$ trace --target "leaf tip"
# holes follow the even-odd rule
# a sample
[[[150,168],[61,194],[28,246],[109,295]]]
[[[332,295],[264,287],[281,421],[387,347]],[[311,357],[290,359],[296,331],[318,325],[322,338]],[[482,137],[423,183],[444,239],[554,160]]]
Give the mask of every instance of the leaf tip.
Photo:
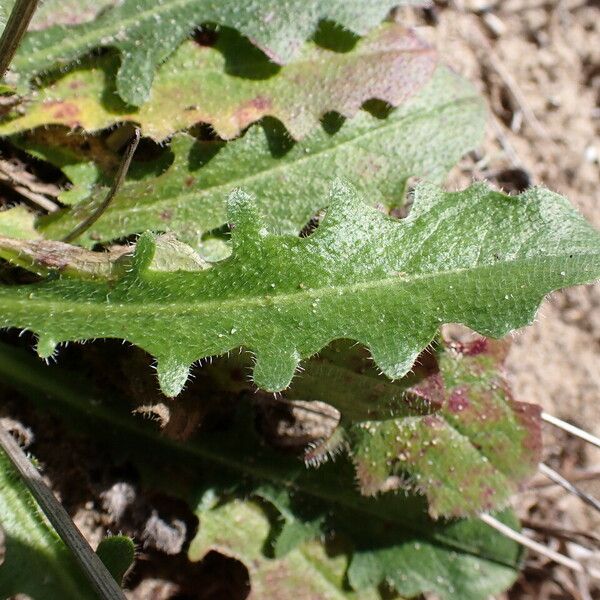
[[[160,387],[162,392],[168,397],[175,397],[182,391],[189,377],[190,366],[174,358],[169,357],[157,358],[157,374]]]
[[[54,354],[57,348],[58,342],[50,336],[43,334],[39,336],[36,346],[36,350],[41,359],[47,359],[51,358]]]
[[[279,347],[272,347],[264,351],[257,351],[253,374],[253,380],[256,386],[268,392],[278,392],[284,390],[290,385],[301,358],[297,350],[286,349]]]

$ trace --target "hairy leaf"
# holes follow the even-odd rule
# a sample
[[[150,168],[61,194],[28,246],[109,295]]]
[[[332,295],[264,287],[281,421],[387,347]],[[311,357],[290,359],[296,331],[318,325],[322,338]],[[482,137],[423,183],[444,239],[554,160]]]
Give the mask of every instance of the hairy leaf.
[[[220,227],[226,222],[226,198],[234,188],[241,187],[257,196],[258,207],[270,230],[280,233],[298,233],[322,205],[330,187],[332,174],[346,178],[372,203],[380,203],[389,208],[401,202],[408,177],[416,175],[438,182],[461,156],[480,143],[484,120],[484,107],[472,86],[445,68],[440,67],[429,84],[417,95],[394,111],[385,119],[379,119],[365,112],[333,129],[327,123],[302,142],[289,144],[276,126],[270,123],[250,128],[243,138],[229,142],[199,142],[184,134],[177,135],[170,144],[175,159],[171,167],[159,177],[125,183],[101,219],[82,237],[81,242],[89,245],[148,230],[169,230],[194,243],[204,232]],[[57,239],[68,233],[93,210],[106,193],[103,189],[93,196],[92,201],[44,219],[38,224],[45,236]]]
[[[144,134],[161,141],[175,132],[201,122],[209,123],[222,138],[230,139],[253,122],[267,115],[279,118],[295,138],[303,137],[318,125],[320,117],[327,111],[336,111],[348,117],[353,116],[365,101],[376,98],[398,106],[428,81],[435,67],[435,54],[412,33],[398,25],[388,24],[361,40],[353,51],[341,53],[308,44],[297,61],[272,74],[272,64],[252,55],[259,52],[230,31],[221,32],[216,47],[201,46],[191,41],[185,42],[159,70],[153,86],[152,98],[137,110],[118,100],[109,84],[116,68],[116,58],[110,55],[92,62],[93,68],[79,68],[40,90],[28,104],[27,111],[1,127],[0,133],[12,133],[44,124],[58,124],[95,131],[123,121],[136,121]]]
[[[355,463],[359,485],[364,494],[375,494],[395,486],[418,491],[427,495],[431,515],[446,517],[477,513],[505,505],[517,484],[536,471],[540,458],[541,445],[540,408],[534,405],[514,401],[502,371],[506,343],[482,339],[471,344],[447,347],[434,358],[428,353],[422,354],[415,374],[396,383],[380,378],[365,354],[341,344],[328,348],[322,355],[307,362],[302,377],[295,380],[285,397],[328,402],[341,411],[341,425],[346,433],[346,444]],[[327,458],[334,441],[326,440],[307,451],[307,461],[317,462]]]
[[[362,592],[385,582],[405,596],[414,596],[425,591],[435,592],[443,599],[482,600],[506,588],[514,581],[521,554],[517,545],[477,520],[432,521],[421,499],[403,494],[388,494],[376,499],[363,497],[354,489],[352,467],[342,460],[315,470],[306,470],[302,463],[260,443],[250,428],[252,415],[240,413],[237,425],[224,431],[206,432],[199,438],[184,444],[159,435],[148,423],[133,421],[122,402],[108,408],[102,401],[107,395],[96,395],[91,384],[76,374],[39,363],[19,349],[0,343],[0,379],[31,397],[38,405],[54,410],[61,416],[107,440],[107,447],[113,451],[126,452],[156,484],[184,495],[196,510],[205,511],[231,499],[252,497],[269,503],[281,516],[279,527],[272,527],[269,535],[275,559],[294,558],[294,548],[303,549],[305,541],[326,535],[346,539],[350,545],[348,581],[362,599]],[[185,470],[185,485],[182,490],[174,473],[175,465]],[[512,528],[518,527],[513,514],[506,512],[498,516]],[[244,550],[236,545],[236,553]]]
[[[450,517],[471,515],[505,506],[518,484],[536,471],[541,452],[541,423],[539,406],[514,400],[503,372],[503,364],[509,343],[480,338],[473,343],[453,344],[440,340],[420,355],[411,373],[397,382],[378,375],[367,352],[348,341],[335,342],[303,364],[302,375],[294,380],[284,394],[293,415],[297,411],[310,411],[321,419],[323,433],[305,448],[305,463],[315,467],[344,452],[353,459],[360,491],[367,496],[402,489],[426,495],[432,517]],[[247,372],[250,365],[244,356],[236,354],[231,358],[202,369],[213,378],[207,386],[228,389],[233,393],[252,391],[252,384],[236,374]],[[260,398],[269,403],[269,396],[261,393]]]
[[[0,529],[3,535],[2,544],[5,556],[0,566],[0,597],[4,599],[24,593],[33,600],[97,600],[96,595],[72,555],[58,536],[15,470],[6,454],[0,448]],[[118,562],[122,569],[128,569],[133,559],[133,553],[129,551],[128,562],[125,566],[125,548],[132,549],[133,545],[129,538],[120,537],[106,540],[102,558],[112,563],[117,552],[122,558]],[[108,552],[106,544],[111,546]]]
[[[137,107],[148,98],[156,69],[199,24],[215,23],[236,29],[267,53],[272,60],[281,63],[287,62],[296,54],[301,43],[314,32],[320,20],[325,19],[332,21],[358,34],[363,34],[382,20],[393,7],[404,4],[418,4],[420,0],[372,0],[367,4],[353,0],[264,0],[259,3],[240,3],[233,0],[214,2],[210,0],[126,0],[121,4],[107,11],[94,21],[73,27],[57,26],[27,35],[13,62],[13,69],[26,78],[68,64],[93,49],[99,47],[113,47],[119,49],[121,61],[117,76],[117,89],[121,99]]]
[[[335,338],[351,338],[366,344],[380,369],[391,378],[402,378],[443,322],[460,322],[483,334],[496,338],[531,321],[543,296],[553,290],[600,277],[600,236],[565,199],[542,188],[532,189],[517,197],[506,196],[478,183],[464,192],[447,193],[427,183],[416,188],[411,214],[399,222],[364,204],[353,189],[338,181],[333,187],[328,213],[316,232],[306,238],[270,234],[263,224],[251,197],[239,191],[232,194],[229,201],[233,256],[200,273],[153,273],[146,271],[156,249],[151,234],[139,238],[131,272],[109,284],[61,279],[31,285],[0,288],[0,325],[33,330],[39,334],[38,353],[49,357],[60,342],[104,337],[123,338],[141,347],[156,357],[160,384],[166,395],[176,395],[185,384],[192,362],[242,346],[255,353],[254,382],[271,392],[287,388],[301,359],[312,355]]]
[[[376,600],[382,597],[374,590],[361,590],[360,595],[345,589],[344,580],[348,562],[346,554],[341,552],[331,557],[322,543],[314,541],[304,543],[280,558],[267,558],[264,548],[268,547],[272,526],[263,506],[254,501],[235,499],[224,504],[212,507],[201,506],[196,510],[201,526],[190,546],[188,554],[191,561],[202,560],[211,550],[234,558],[245,564],[249,572],[251,587],[250,600],[271,600],[292,597],[302,600],[343,600],[347,599]]]

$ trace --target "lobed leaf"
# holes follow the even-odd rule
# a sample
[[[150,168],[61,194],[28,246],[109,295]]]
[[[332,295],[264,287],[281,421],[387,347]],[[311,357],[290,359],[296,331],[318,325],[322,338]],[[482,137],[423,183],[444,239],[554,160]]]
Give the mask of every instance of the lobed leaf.
[[[318,125],[320,117],[328,111],[336,111],[351,118],[366,100],[377,98],[395,106],[402,103],[427,82],[434,70],[436,61],[434,52],[413,33],[398,25],[387,24],[360,41],[352,51],[342,53],[308,44],[297,61],[273,74],[271,63],[260,58],[260,53],[230,30],[221,32],[215,47],[201,46],[191,41],[185,42],[159,70],[152,89],[152,97],[138,109],[121,102],[111,87],[117,60],[111,55],[91,61],[92,68],[80,67],[39,90],[28,103],[26,111],[0,127],[0,133],[7,134],[46,124],[58,124],[93,132],[124,121],[133,121],[139,124],[143,134],[162,141],[176,131],[185,129],[199,122],[210,123],[218,135],[225,139],[231,139],[256,120],[268,115],[281,119],[294,138],[304,137]]]
[[[70,63],[97,47],[113,47],[119,50],[121,62],[117,75],[117,91],[123,101],[134,106],[140,106],[149,96],[155,71],[196,27],[204,23],[215,23],[235,29],[267,53],[272,60],[279,63],[289,62],[305,39],[311,36],[321,20],[330,20],[358,34],[363,34],[383,20],[392,8],[399,5],[418,4],[420,0],[371,0],[367,6],[355,0],[264,0],[259,3],[241,3],[231,0],[125,0],[119,5],[106,11],[93,21],[72,27],[56,26],[26,36],[12,64],[13,69],[25,79]]]
[[[555,289],[594,280],[600,276],[600,236],[565,199],[542,188],[532,189],[517,197],[506,196],[478,183],[464,192],[447,193],[428,183],[416,188],[411,214],[399,222],[364,204],[352,188],[338,181],[332,189],[328,213],[316,232],[306,238],[268,233],[251,197],[239,190],[229,197],[229,219],[232,225],[233,256],[202,272],[153,273],[147,270],[156,248],[150,233],[139,238],[131,271],[114,283],[90,282],[63,278],[31,285],[0,288],[0,325],[36,331],[39,335],[38,353],[49,357],[61,342],[94,338],[123,338],[156,356],[159,381],[165,394],[175,396],[185,385],[192,362],[242,346],[255,353],[254,382],[270,392],[287,388],[302,358],[312,356],[334,338],[349,338],[365,343],[382,372],[394,379],[404,376],[443,322],[461,322],[484,335],[499,337],[530,322],[545,294]]]
[[[378,374],[365,349],[346,341],[335,342],[303,364],[302,373],[283,394],[293,412],[308,411],[319,416],[323,434],[305,448],[305,463],[317,467],[342,453],[353,459],[359,490],[366,496],[401,489],[427,496],[430,514],[435,518],[473,515],[503,507],[524,480],[536,472],[541,452],[541,420],[539,406],[514,400],[502,368],[509,343],[481,338],[469,344],[449,344],[440,340],[420,355],[412,372],[400,380],[392,381]],[[211,378],[206,386],[227,389],[234,393],[252,391],[252,385],[238,376],[249,368],[248,362],[241,354],[203,369]]]
[[[414,174],[437,182],[468,151],[480,144],[485,116],[484,106],[472,86],[444,67],[439,67],[430,82],[414,97],[381,120],[361,110],[354,119],[341,124],[328,121],[309,137],[294,144],[288,142],[272,122],[251,127],[241,139],[228,142],[200,142],[184,134],[175,136],[170,145],[175,159],[171,167],[158,177],[126,182],[102,217],[80,240],[87,246],[147,230],[175,232],[180,238],[194,243],[205,232],[226,224],[226,199],[233,189],[240,187],[257,196],[257,205],[270,231],[297,234],[322,205],[329,189],[332,174],[347,178],[371,203],[381,203],[389,209],[402,201],[407,180]],[[38,225],[45,236],[58,239],[67,234],[92,211],[106,193],[101,189],[86,203],[41,220]]]
[[[61,417],[77,424],[77,430],[92,430],[107,441],[107,447],[113,452],[126,453],[155,485],[183,495],[201,516],[200,536],[189,552],[197,560],[214,535],[210,511],[231,501],[253,498],[276,511],[280,517],[278,526],[271,525],[268,537],[273,543],[254,558],[265,563],[269,554],[274,562],[297,559],[296,551],[305,552],[307,540],[334,536],[349,543],[347,580],[362,599],[372,588],[385,583],[410,598],[428,590],[444,599],[482,600],[507,588],[515,579],[521,555],[518,545],[477,520],[432,521],[421,499],[403,493],[386,495],[376,499],[363,497],[354,489],[352,467],[342,460],[315,470],[306,470],[302,463],[261,443],[251,429],[252,415],[241,412],[234,426],[204,435],[186,443],[176,442],[161,435],[147,423],[133,420],[122,402],[108,408],[103,401],[108,396],[95,393],[92,385],[77,374],[39,363],[19,349],[0,343],[0,380],[26,394],[39,406],[56,411]],[[247,540],[225,540],[233,553],[248,553]],[[497,516],[514,529],[519,527],[513,514],[505,512]],[[176,473],[176,467],[185,470],[183,487]],[[208,521],[209,530],[202,533],[202,523]]]
[[[426,352],[417,361],[416,372],[397,383],[380,378],[365,354],[338,343],[306,363],[302,377],[295,380],[286,394],[286,398],[328,402],[340,411],[345,440],[325,440],[307,451],[307,461],[317,463],[326,459],[335,441],[345,444],[355,464],[359,486],[363,494],[374,494],[398,487],[422,493],[427,496],[431,515],[448,517],[479,513],[505,506],[518,484],[536,471],[541,451],[541,424],[539,407],[514,400],[502,372],[506,343],[482,339],[467,345],[452,345],[437,352],[436,357]]]
[[[348,599],[375,600],[381,599],[381,595],[373,589],[361,590],[360,596],[346,589],[345,576],[349,559],[344,551],[331,556],[323,544],[316,541],[306,542],[280,558],[270,558],[264,554],[269,544],[272,526],[263,506],[252,500],[234,499],[229,502],[213,507],[198,506],[196,513],[202,525],[189,547],[188,556],[191,561],[202,560],[209,552],[214,551],[241,561],[248,569],[251,585],[249,600],[274,600],[291,597],[301,600],[317,599],[322,600],[344,600]]]

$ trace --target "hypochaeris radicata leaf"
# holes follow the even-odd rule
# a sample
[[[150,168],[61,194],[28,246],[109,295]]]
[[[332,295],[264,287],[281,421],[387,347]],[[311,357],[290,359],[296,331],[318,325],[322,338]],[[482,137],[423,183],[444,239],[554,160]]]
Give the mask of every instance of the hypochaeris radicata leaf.
[[[151,234],[139,238],[130,271],[115,282],[106,283],[64,278],[28,285],[7,287],[0,289],[1,325],[31,330],[39,334],[38,353],[49,357],[61,342],[94,338],[122,338],[145,349],[156,358],[160,385],[167,395],[176,395],[185,384],[191,363],[241,346],[255,354],[254,381],[260,387],[274,392],[288,387],[301,360],[311,356],[335,338],[352,338],[367,346],[380,370],[393,380],[404,376],[444,322],[462,323],[486,336],[499,337],[530,322],[544,296],[552,290],[597,279],[600,274],[600,235],[560,196],[538,187],[516,197],[506,196],[479,183],[462,192],[448,193],[426,183],[416,188],[410,216],[398,221],[365,204],[350,186],[338,181],[333,187],[326,216],[315,232],[306,238],[271,234],[262,222],[252,197],[238,190],[229,198],[229,218],[232,228],[232,256],[200,272],[152,272],[148,270],[156,247]]]

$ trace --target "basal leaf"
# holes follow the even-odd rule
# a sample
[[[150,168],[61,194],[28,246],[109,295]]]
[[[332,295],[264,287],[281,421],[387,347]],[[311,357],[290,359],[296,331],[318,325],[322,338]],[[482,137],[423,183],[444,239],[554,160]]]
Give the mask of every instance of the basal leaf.
[[[109,408],[103,402],[107,395],[97,395],[92,386],[77,374],[37,362],[21,350],[0,343],[0,379],[30,397],[39,406],[55,410],[62,418],[78,424],[77,430],[93,430],[113,452],[126,452],[158,486],[183,494],[194,508],[202,513],[228,501],[252,498],[271,504],[281,517],[281,522],[269,532],[273,552],[266,546],[256,559],[263,561],[274,552],[274,561],[295,560],[295,549],[305,552],[307,540],[324,536],[345,539],[349,545],[348,581],[362,599],[373,588],[385,582],[404,596],[411,597],[426,591],[434,592],[444,600],[482,600],[507,588],[515,579],[521,553],[517,545],[477,520],[432,521],[421,498],[403,494],[387,494],[376,499],[362,496],[353,488],[353,468],[342,459],[317,470],[307,470],[302,463],[261,443],[251,431],[252,415],[241,413],[237,424],[225,430],[207,433],[188,443],[176,442],[158,434],[148,423],[133,420],[122,401]],[[236,541],[229,537],[226,542],[233,553],[249,552],[244,539]],[[186,483],[183,490],[176,483],[174,468],[184,468]],[[203,539],[201,518],[199,540],[191,551],[194,558],[200,558]],[[510,511],[497,516],[516,529],[518,525]],[[214,533],[210,523],[204,542]],[[256,535],[263,535],[265,523],[261,521],[261,529]]]
[[[514,400],[503,372],[503,364],[509,343],[481,338],[470,344],[448,344],[440,339],[420,355],[411,373],[396,382],[379,375],[366,350],[348,341],[337,341],[303,363],[302,372],[283,394],[292,410],[316,411],[329,423],[322,435],[305,448],[305,463],[315,467],[340,454],[347,454],[354,461],[358,485],[364,495],[373,495],[399,489],[417,492],[427,497],[430,513],[434,518],[473,515],[505,506],[519,485],[536,471],[541,455],[541,420],[539,406]],[[253,391],[250,382],[236,374],[248,372],[250,365],[246,357],[235,353],[233,357],[202,369],[211,377],[211,385],[236,393]],[[325,410],[323,402],[339,411]]]
[[[308,44],[297,61],[272,74],[271,64],[255,49],[231,31],[222,31],[215,47],[201,46],[191,41],[185,42],[166,63],[159,68],[150,100],[137,109],[120,101],[110,86],[117,61],[112,54],[91,62],[92,68],[80,67],[39,90],[28,104],[26,112],[0,127],[0,133],[12,133],[44,124],[59,124],[95,131],[123,121],[133,121],[139,124],[144,135],[162,141],[174,132],[201,122],[209,123],[222,138],[231,139],[251,123],[267,115],[279,118],[295,138],[303,137],[317,126],[322,115],[330,110],[352,117],[366,100],[377,98],[395,106],[403,102],[427,82],[434,70],[436,60],[433,51],[412,33],[399,25],[387,24],[360,41],[352,51],[342,53]]]
[[[214,551],[241,561],[249,571],[251,590],[248,598],[256,600],[273,600],[292,597],[299,599],[340,600],[352,599],[375,600],[382,598],[375,590],[361,590],[360,596],[346,589],[344,578],[348,564],[347,554],[341,552],[331,557],[322,543],[314,541],[306,542],[280,558],[267,558],[264,548],[268,548],[272,526],[263,506],[254,501],[235,499],[224,504],[212,507],[201,506],[195,511],[202,525],[191,543],[188,555],[191,561],[202,560],[209,552]]]
[[[301,359],[317,352],[334,338],[349,338],[365,343],[382,372],[394,379],[404,375],[443,322],[461,322],[484,335],[499,337],[530,322],[545,294],[559,288],[594,280],[600,276],[600,236],[564,198],[538,187],[516,197],[506,196],[479,184],[459,193],[447,193],[427,183],[416,188],[411,215],[399,222],[364,204],[353,189],[338,181],[333,188],[326,217],[316,232],[306,238],[268,233],[251,197],[240,191],[233,193],[229,201],[233,256],[202,272],[154,273],[146,271],[156,249],[151,234],[143,235],[138,241],[131,271],[111,284],[60,279],[29,285],[0,288],[0,325],[33,330],[39,334],[38,353],[48,357],[62,341],[107,337],[125,339],[156,356],[160,385],[167,395],[176,395],[186,383],[190,364],[203,357],[221,354],[241,346],[255,353],[254,382],[270,392],[287,388]]]
[[[421,355],[414,374],[397,382],[386,380],[378,375],[365,354],[339,343],[306,363],[302,376],[295,380],[286,394],[286,398],[324,401],[339,409],[348,451],[353,458],[361,491],[366,494],[375,494],[396,487],[418,491],[427,496],[431,515],[449,517],[476,513],[504,506],[518,483],[535,472],[540,459],[541,446],[540,407],[514,400],[502,372],[506,343],[482,339],[472,344],[446,347],[434,357],[429,353]],[[317,462],[325,458],[332,444],[326,440],[307,451],[307,460]]]
[[[372,0],[366,5],[355,0],[263,0],[259,3],[240,3],[234,0],[126,0],[119,5],[108,10],[92,22],[72,27],[57,26],[27,35],[12,65],[13,69],[25,78],[68,64],[97,47],[114,47],[120,51],[121,64],[117,76],[117,92],[125,102],[135,106],[141,105],[149,96],[155,70],[195,28],[203,23],[215,23],[236,29],[267,53],[277,63],[286,63],[296,54],[301,43],[314,32],[321,19],[331,20],[358,34],[364,34],[382,20],[393,7],[405,4],[419,4],[419,0]]]
[[[440,66],[431,81],[413,98],[395,110],[384,120],[361,111],[355,118],[332,130],[325,126],[298,143],[290,144],[271,123],[251,127],[242,138],[225,144],[221,142],[199,142],[184,134],[177,135],[170,145],[175,158],[173,165],[159,177],[125,183],[103,216],[81,239],[85,246],[148,230],[172,230],[181,238],[193,242],[204,232],[220,227],[226,222],[226,198],[233,189],[240,187],[256,195],[259,209],[271,231],[282,233],[298,233],[321,207],[329,190],[332,174],[346,178],[372,203],[380,203],[389,208],[402,201],[407,179],[414,174],[438,182],[461,156],[479,144],[484,122],[484,107],[472,86],[445,68]],[[104,198],[106,191],[102,189],[88,202],[42,220],[38,225],[45,236],[58,239],[70,232]]]
[[[16,471],[4,451],[0,449],[0,526],[3,535],[2,544],[5,556],[0,565],[0,599],[12,598],[24,593],[33,600],[97,600],[97,595],[88,582],[71,554],[50,524]],[[132,543],[128,537],[106,538],[104,557],[114,559],[117,555],[121,571],[128,568],[133,560]],[[124,549],[130,550],[126,563]],[[112,550],[106,554],[107,544]]]

